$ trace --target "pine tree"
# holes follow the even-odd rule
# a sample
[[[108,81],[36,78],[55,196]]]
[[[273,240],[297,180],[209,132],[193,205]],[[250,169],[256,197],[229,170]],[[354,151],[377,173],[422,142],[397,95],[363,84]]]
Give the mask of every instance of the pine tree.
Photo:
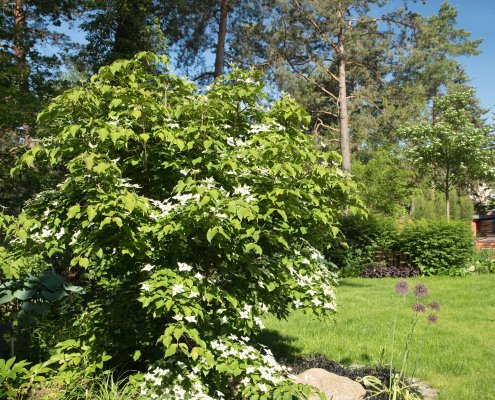
[[[9,173],[17,154],[34,145],[36,115],[61,87],[59,79],[59,68],[62,62],[62,56],[42,54],[39,49],[46,46],[67,54],[72,47],[67,36],[56,32],[53,28],[70,18],[74,5],[73,0],[54,1],[17,0],[13,1],[1,1],[0,6],[0,160],[2,166],[0,173],[0,205],[4,207],[11,213],[19,212],[25,199],[40,188],[43,172],[39,171],[35,174],[14,179],[10,177]]]

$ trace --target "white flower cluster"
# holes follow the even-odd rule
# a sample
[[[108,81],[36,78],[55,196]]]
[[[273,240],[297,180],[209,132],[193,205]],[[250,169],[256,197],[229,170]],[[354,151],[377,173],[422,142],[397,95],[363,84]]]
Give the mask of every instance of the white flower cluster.
[[[270,130],[270,126],[263,124],[254,124],[250,126],[249,133],[255,134],[258,133],[263,132],[267,132]]]
[[[235,139],[232,137],[228,137],[226,140],[227,144],[232,147],[244,147],[248,146],[249,143],[240,139]]]
[[[160,210],[159,214],[152,212],[150,215],[151,218],[155,220],[166,217],[177,211],[181,206],[183,207],[192,201],[197,203],[201,198],[200,194],[196,193],[195,194],[189,193],[185,193],[176,195],[171,198],[177,202],[174,203],[169,199],[162,201],[151,199],[147,199],[151,204]]]
[[[241,319],[249,319],[252,317],[253,322],[261,329],[264,329],[264,325],[261,319],[261,318],[252,315],[253,306],[248,304],[244,304],[243,310],[239,313],[239,315]],[[259,303],[262,304],[263,309],[267,309],[266,304],[265,306],[263,303]]]
[[[212,397],[208,394],[208,390],[201,380],[200,373],[200,369],[196,366],[191,368],[181,361],[177,361],[172,365],[163,365],[169,368],[162,368],[162,366],[158,366],[150,368],[147,374],[144,375],[144,381],[141,387],[141,396],[145,398],[165,400],[219,400],[224,398],[223,393],[216,391],[216,397]],[[189,388],[186,391],[185,387]]]
[[[118,181],[118,185],[119,187],[130,188],[134,188],[139,189],[142,187],[139,185],[130,183],[127,179],[119,178]],[[112,161],[116,162],[118,161],[118,159]]]
[[[300,288],[308,288],[304,293],[310,297],[309,302],[315,307],[322,307],[326,310],[336,311],[335,294],[332,286],[333,280],[333,276],[326,266],[321,263],[323,256],[315,249],[310,248],[308,253],[309,258],[301,256],[301,251],[294,250],[297,262],[304,266],[304,272],[300,272],[293,268],[289,269],[290,274],[294,277],[297,284]],[[293,301],[294,308],[301,308],[305,303],[299,299]]]
[[[47,226],[43,226],[40,232],[38,225],[34,225],[30,230],[32,233],[30,237],[36,243],[44,243],[47,239],[52,238],[56,238],[54,239],[59,240],[66,234],[64,227],[63,227],[57,232],[54,231]]]
[[[251,202],[255,200],[255,198],[251,193],[251,189],[252,188],[247,185],[242,185],[244,186],[239,186],[235,188],[234,189],[234,195],[238,195],[242,197],[243,197],[246,202]]]
[[[184,193],[186,194],[181,194],[173,196],[173,199],[178,201],[180,205],[184,206],[189,202],[192,200],[197,203],[200,199],[200,195],[198,193],[194,194],[190,193]]]
[[[160,214],[151,213],[151,218],[156,219],[169,216],[170,214],[178,208],[178,204],[173,204],[169,201],[167,200],[163,201],[164,202],[152,199],[148,199],[149,202],[154,206],[160,210]]]
[[[244,369],[244,376],[240,383],[244,386],[252,385],[261,392],[267,392],[269,386],[276,385],[286,379],[287,370],[277,362],[269,349],[264,348],[262,352],[257,349],[253,346],[247,344],[249,338],[242,336],[238,337],[232,334],[225,338],[221,338],[211,341],[211,347],[218,362],[228,364],[231,358],[235,358],[241,361]]]
[[[236,390],[242,391],[249,387],[251,393],[268,393],[278,384],[284,381],[290,382],[288,378],[288,372],[286,368],[277,363],[271,352],[263,346],[261,351],[247,343],[251,340],[247,337],[231,334],[227,337],[220,337],[210,342],[210,348],[215,359],[216,365],[229,365],[236,359],[242,371],[240,383]],[[202,381],[204,372],[211,370],[205,357],[200,357],[192,366],[180,361],[166,361],[150,368],[144,376],[144,381],[141,386],[141,396],[146,399],[181,400],[225,400],[225,394],[218,390],[210,390]]]

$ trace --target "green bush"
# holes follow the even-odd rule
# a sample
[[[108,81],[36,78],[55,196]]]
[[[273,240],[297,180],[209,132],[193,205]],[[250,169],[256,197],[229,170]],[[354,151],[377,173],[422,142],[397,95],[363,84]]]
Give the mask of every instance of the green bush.
[[[399,236],[398,249],[402,252],[411,256],[415,265],[420,268],[423,275],[461,275],[467,273],[468,264],[473,254],[473,236],[471,231],[469,225],[464,222],[437,219],[435,220],[421,220],[406,224]]]
[[[382,216],[375,214],[371,214],[366,217],[358,215],[346,215],[340,219],[340,227],[342,234],[339,245],[332,246],[326,257],[338,267],[342,277],[359,276],[362,271],[364,266],[374,261],[377,251],[384,249],[389,249],[395,246],[398,232],[396,224],[392,218]]]
[[[102,70],[81,87],[57,97],[39,117],[38,145],[24,155],[17,169],[50,164],[66,172],[61,184],[35,197],[7,230],[5,258],[36,260],[19,263],[12,277],[23,277],[52,269],[84,289],[67,295],[77,298],[72,335],[57,347],[58,352],[49,360],[56,362],[64,383],[80,382],[81,363],[87,364],[85,377],[99,372],[102,368],[119,367],[148,371],[143,377],[141,398],[208,399],[221,397],[251,399],[308,398],[313,390],[307,386],[294,384],[270,353],[253,340],[263,326],[262,317],[271,314],[283,319],[295,307],[322,317],[334,315],[336,275],[326,267],[321,251],[328,242],[328,234],[338,235],[337,220],[345,209],[359,209],[354,183],[339,168],[340,159],[335,152],[319,152],[304,131],[310,120],[306,112],[287,96],[267,107],[263,86],[257,73],[237,71],[203,90],[185,80],[168,74],[165,59],[141,53],[134,60],[118,61]],[[21,299],[3,298],[9,304]]]

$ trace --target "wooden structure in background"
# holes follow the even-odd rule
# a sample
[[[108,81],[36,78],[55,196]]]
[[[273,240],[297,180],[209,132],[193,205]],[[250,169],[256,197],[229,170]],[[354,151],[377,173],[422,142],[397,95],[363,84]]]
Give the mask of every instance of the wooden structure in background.
[[[475,237],[475,245],[477,250],[486,249],[495,249],[495,210],[490,210],[487,214],[483,215],[476,215],[473,217],[471,226]]]

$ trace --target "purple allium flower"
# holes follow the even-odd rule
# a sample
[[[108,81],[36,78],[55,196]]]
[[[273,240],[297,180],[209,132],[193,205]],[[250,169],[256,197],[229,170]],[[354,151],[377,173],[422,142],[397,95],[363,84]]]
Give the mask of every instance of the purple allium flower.
[[[426,311],[426,307],[421,303],[420,302],[416,302],[412,307],[412,310],[417,313],[424,313]]]
[[[434,314],[429,314],[426,319],[427,319],[427,322],[433,324],[437,322],[438,320],[438,316]]]
[[[400,280],[395,286],[395,292],[402,296],[406,296],[409,290],[409,285],[407,281],[405,280]]]
[[[435,311],[440,311],[440,305],[437,301],[433,300],[427,304],[429,308],[430,308]]]
[[[418,298],[424,298],[428,296],[428,289],[426,285],[422,283],[419,283],[414,286],[413,294]]]

